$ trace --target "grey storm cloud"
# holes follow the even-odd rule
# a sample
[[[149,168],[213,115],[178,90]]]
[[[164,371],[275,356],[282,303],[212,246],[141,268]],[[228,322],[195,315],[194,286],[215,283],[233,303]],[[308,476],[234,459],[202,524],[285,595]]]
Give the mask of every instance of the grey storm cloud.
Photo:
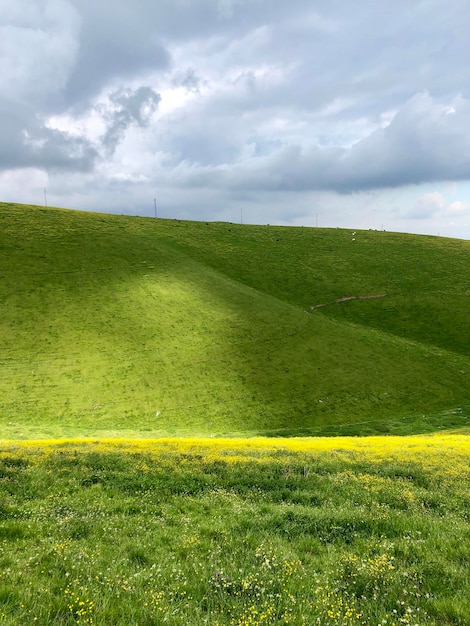
[[[21,3],[0,3],[0,168],[5,169],[15,169],[27,167],[35,167],[53,170],[62,168],[74,171],[88,171],[93,168],[96,152],[88,138],[50,128],[46,124],[47,111],[65,85],[69,73],[74,64],[78,47],[79,17],[73,6],[64,1],[25,0]]]
[[[98,153],[95,147],[83,137],[75,137],[70,134],[46,128],[40,128],[36,135],[24,134],[23,143],[25,149],[23,157],[23,166],[31,167],[46,166],[50,171],[67,170],[75,172],[88,172],[93,169]]]
[[[69,106],[78,105],[88,102],[90,98],[96,95],[113,80],[131,79],[142,74],[146,71],[168,69],[170,62],[170,54],[155,33],[151,17],[153,12],[138,11],[133,3],[81,2],[77,0],[76,5],[82,16],[80,46],[75,64],[69,76],[64,92],[65,103]]]
[[[435,101],[427,94],[418,94],[409,101],[397,114],[387,127],[376,131],[362,141],[353,146],[346,158],[340,163],[338,187],[344,186],[346,190],[379,188],[436,181],[464,180],[470,178],[470,100],[459,99],[453,106],[444,106],[442,102]]]
[[[196,129],[184,137],[186,155],[196,154],[185,170],[180,169],[179,176],[190,185],[206,187],[211,184],[223,187],[268,190],[328,190],[343,193],[435,181],[464,180],[470,178],[470,101],[460,98],[450,107],[424,93],[413,97],[402,107],[387,126],[376,130],[349,148],[335,146],[323,147],[315,143],[295,144],[280,145],[274,142],[266,154],[259,156],[254,152],[247,158],[234,163],[223,163],[220,154],[214,167],[208,167],[199,156],[213,154],[210,146],[217,133],[207,128],[205,133],[209,138],[209,148],[203,145],[198,152],[190,142],[203,142]],[[229,145],[230,132],[219,141],[218,146],[226,146],[225,157],[234,147]]]
[[[33,167],[47,169],[51,171],[66,170],[73,172],[87,172],[93,169],[98,152],[94,144],[85,137],[75,136],[66,132],[60,132],[44,125],[44,121],[35,115],[30,107],[18,105],[14,108],[6,106],[6,101],[0,102],[0,169],[16,169]]]
[[[65,100],[68,106],[79,105],[98,93],[113,80],[126,78],[132,79],[149,71],[166,71],[172,66],[171,44],[179,45],[183,42],[203,40],[213,37],[236,37],[255,24],[262,24],[267,13],[285,15],[289,13],[288,7],[283,7],[283,3],[274,3],[274,8],[268,0],[256,0],[252,3],[241,0],[161,0],[138,0],[132,3],[118,3],[108,0],[91,3],[87,0],[70,0],[70,4],[77,10],[81,18],[80,46],[75,64],[64,91]]]
[[[151,88],[147,86],[142,86],[135,90],[128,89],[110,93],[109,100],[113,107],[113,111],[105,114],[109,121],[109,125],[102,139],[102,142],[108,155],[112,155],[116,149],[117,146],[124,136],[127,129],[133,124],[143,128],[148,125],[153,114],[156,110],[161,99],[160,95]]]

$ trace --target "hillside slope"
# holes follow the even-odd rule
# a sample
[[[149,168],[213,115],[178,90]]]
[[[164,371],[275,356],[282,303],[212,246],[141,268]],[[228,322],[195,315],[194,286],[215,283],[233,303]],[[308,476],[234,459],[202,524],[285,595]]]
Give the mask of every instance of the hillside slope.
[[[322,314],[339,319],[349,320],[417,341],[470,355],[470,241],[375,231],[358,231],[296,227],[256,226],[192,223],[190,227],[176,228],[173,221],[162,221],[158,228],[159,235],[180,246],[186,253],[238,281],[305,309],[323,304]],[[386,294],[383,300],[344,300],[343,306],[332,306],[336,300],[352,296],[364,296]]]
[[[352,236],[348,231],[247,226],[159,220],[0,204],[0,337],[0,421],[3,437],[118,434],[188,434],[275,433],[350,434],[376,432],[403,432],[464,424],[467,416],[469,371],[468,242],[370,232]],[[384,294],[384,298],[328,304],[344,296]]]

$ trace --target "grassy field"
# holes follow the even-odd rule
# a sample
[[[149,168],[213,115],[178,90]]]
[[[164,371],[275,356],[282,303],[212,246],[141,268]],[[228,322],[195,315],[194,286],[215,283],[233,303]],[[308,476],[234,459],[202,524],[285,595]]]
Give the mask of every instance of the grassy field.
[[[337,229],[290,228],[160,220],[0,204],[0,337],[0,411],[3,439],[67,436],[87,436],[238,435],[315,435],[431,432],[440,429],[466,428],[470,417],[468,387],[470,366],[469,293],[469,242],[371,231],[355,233]],[[363,296],[384,294],[381,298],[359,299]],[[357,298],[336,303],[338,299],[353,296]]]
[[[438,436],[416,437],[219,440],[117,440],[34,442],[3,444],[0,456],[0,625],[39,624],[44,626],[82,624],[136,626],[204,624],[233,626],[285,624],[335,626],[467,625],[470,614],[470,547],[469,512],[470,444],[467,436]]]
[[[95,214],[0,203],[0,626],[48,625],[153,626],[161,625],[258,626],[286,624],[310,626],[464,626],[470,622],[469,545],[470,411],[469,242],[389,233],[190,222]]]

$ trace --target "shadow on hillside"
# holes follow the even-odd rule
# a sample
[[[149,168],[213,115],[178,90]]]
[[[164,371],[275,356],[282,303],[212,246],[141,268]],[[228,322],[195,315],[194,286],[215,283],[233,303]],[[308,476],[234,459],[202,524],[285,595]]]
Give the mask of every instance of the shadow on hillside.
[[[271,437],[327,437],[344,436],[363,437],[381,435],[401,436],[449,432],[448,431],[466,433],[470,432],[470,405],[427,415],[418,414],[405,416],[400,419],[374,420],[345,424],[337,423],[314,428],[304,428],[260,431],[256,432],[256,436]]]

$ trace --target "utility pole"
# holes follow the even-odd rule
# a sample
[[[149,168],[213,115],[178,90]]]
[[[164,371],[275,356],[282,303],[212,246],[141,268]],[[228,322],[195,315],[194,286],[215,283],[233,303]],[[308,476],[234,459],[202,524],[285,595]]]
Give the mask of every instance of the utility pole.
[[[316,214],[316,226],[318,229],[318,214]]]
[[[154,204],[155,218],[159,217],[157,215],[157,207],[156,198],[154,198]]]
[[[240,223],[243,224],[243,210],[244,209],[240,208]]]
[[[45,203],[45,207],[49,206],[48,205],[47,200],[47,191],[45,187],[44,189],[44,193]]]

